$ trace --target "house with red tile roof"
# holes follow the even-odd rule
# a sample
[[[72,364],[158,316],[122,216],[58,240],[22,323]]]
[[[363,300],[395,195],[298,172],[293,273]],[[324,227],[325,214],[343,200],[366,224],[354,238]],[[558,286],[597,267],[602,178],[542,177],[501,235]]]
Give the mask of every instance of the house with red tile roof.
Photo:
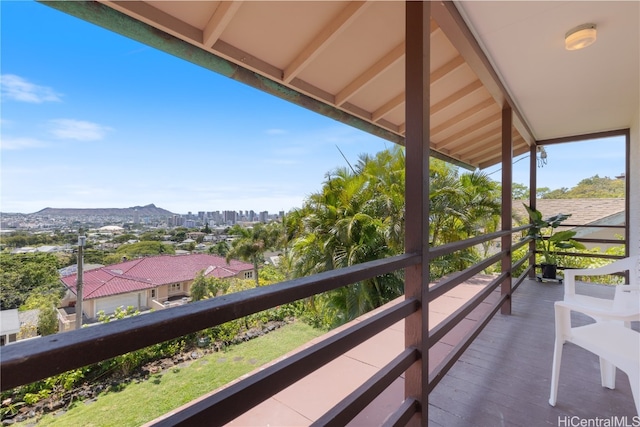
[[[198,273],[203,272],[206,277],[253,279],[253,264],[232,260],[228,263],[224,257],[205,254],[192,254],[190,255],[165,255],[135,259],[83,272],[83,310],[84,316],[91,319],[96,317],[99,311],[104,311],[106,315],[112,313],[119,307],[132,306],[139,310],[154,308],[161,309],[186,301],[189,297],[191,284]],[[77,287],[77,273],[60,278],[67,290],[61,306],[74,307],[76,302]]]

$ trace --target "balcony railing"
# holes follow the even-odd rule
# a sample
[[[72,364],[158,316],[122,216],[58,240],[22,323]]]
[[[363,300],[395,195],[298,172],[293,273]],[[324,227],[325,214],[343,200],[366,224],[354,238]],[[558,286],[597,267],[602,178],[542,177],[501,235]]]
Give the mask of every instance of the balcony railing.
[[[105,324],[97,328],[88,328],[14,345],[3,352],[1,368],[2,390],[19,386],[164,341],[175,338],[271,308],[419,264],[422,258],[419,254],[403,254],[397,256],[232,294]],[[216,423],[224,424],[352,348],[420,309],[421,304],[417,299],[409,298],[403,302],[377,314],[311,347],[188,407],[157,422],[159,426],[211,422],[211,414],[215,413]],[[421,358],[420,348],[408,347],[389,364],[317,422],[345,424],[410,366]],[[496,277],[483,291],[452,314],[429,333],[422,331],[422,340],[432,346],[452,329],[502,283],[508,279],[515,291],[531,269],[530,265],[519,278],[511,281],[509,268]],[[431,369],[427,389],[431,391],[509,297],[511,292],[504,293],[480,321],[435,369]],[[426,304],[501,260],[504,255],[529,242],[523,241],[484,260],[429,288]],[[503,231],[433,248],[429,253],[430,258],[450,254],[469,247],[523,230],[526,226],[507,231]],[[408,400],[398,408],[392,419],[400,422],[420,410],[420,402]],[[531,252],[515,262],[513,267],[518,267],[530,260]]]
[[[341,269],[236,293],[105,324],[97,328],[88,328],[15,344],[4,350],[1,364],[2,390],[6,390],[164,341],[175,338],[271,308],[419,264],[423,258],[417,254],[405,254]],[[193,404],[156,421],[157,425],[210,423],[214,412],[217,425],[226,423],[397,322],[422,309],[420,301],[414,298],[407,299],[335,334],[331,337]],[[420,331],[423,348],[431,348],[483,302],[492,305],[485,313],[437,366],[430,366],[426,394],[432,391],[526,277],[533,274],[534,265],[529,264],[535,252],[529,251],[521,259],[515,260],[480,292],[433,328],[425,327]],[[392,361],[341,402],[316,421],[316,425],[344,425],[361,411],[383,390],[422,357],[420,348],[408,346]],[[532,242],[526,239],[440,281],[428,289],[424,303],[428,304],[484,270],[504,260],[504,256]],[[431,248],[427,254],[428,259],[445,256],[494,239],[515,236],[529,225]],[[389,419],[389,425],[401,425],[419,411],[424,402],[408,399],[400,405]],[[503,290],[498,300],[487,298],[505,281],[510,282],[509,291]],[[519,269],[528,265],[516,279],[511,277],[511,270]]]

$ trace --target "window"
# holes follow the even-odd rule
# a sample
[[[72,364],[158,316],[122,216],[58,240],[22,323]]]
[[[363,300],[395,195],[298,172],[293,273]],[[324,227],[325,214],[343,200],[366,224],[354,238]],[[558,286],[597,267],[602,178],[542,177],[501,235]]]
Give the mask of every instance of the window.
[[[253,278],[253,271],[249,271],[244,273],[244,277],[245,279],[249,279]]]
[[[181,290],[181,283],[174,283],[170,285],[170,287],[169,291],[173,293],[173,292],[177,292]]]
[[[157,294],[157,293],[156,289],[152,289],[151,292],[151,298],[156,298]]]

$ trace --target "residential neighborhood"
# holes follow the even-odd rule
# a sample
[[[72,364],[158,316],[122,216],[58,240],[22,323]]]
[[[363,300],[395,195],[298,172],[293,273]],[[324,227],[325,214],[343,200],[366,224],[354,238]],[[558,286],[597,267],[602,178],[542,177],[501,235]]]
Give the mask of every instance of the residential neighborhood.
[[[172,255],[145,257],[86,271],[83,275],[83,317],[90,322],[96,320],[98,313],[111,314],[119,307],[132,307],[136,310],[143,311],[164,309],[183,304],[189,301],[191,283],[201,271],[205,277],[253,279],[253,265],[242,261],[232,260],[227,263],[225,258],[216,255],[200,254]],[[60,278],[67,290],[59,309],[60,331],[74,330],[77,301],[77,272]]]

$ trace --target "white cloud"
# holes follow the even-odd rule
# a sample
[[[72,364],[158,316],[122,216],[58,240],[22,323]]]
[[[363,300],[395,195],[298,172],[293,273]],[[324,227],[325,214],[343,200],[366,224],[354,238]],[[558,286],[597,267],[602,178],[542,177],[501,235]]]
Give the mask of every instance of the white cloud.
[[[32,138],[28,138],[24,137],[20,138],[7,137],[3,137],[0,141],[0,148],[3,150],[19,150],[32,148],[43,147],[48,145],[42,141]]]
[[[103,139],[108,131],[112,130],[111,128],[90,122],[71,119],[56,119],[49,122],[52,126],[50,133],[55,137],[59,139],[71,139],[81,141],[91,141]]]
[[[56,102],[61,101],[60,97],[61,95],[57,93],[51,88],[34,84],[19,76],[10,74],[0,75],[0,85],[2,89],[2,94],[3,98],[24,102],[33,103]]]
[[[273,128],[271,129],[267,129],[265,132],[266,134],[271,135],[281,135],[289,133],[285,130],[283,129]]]

